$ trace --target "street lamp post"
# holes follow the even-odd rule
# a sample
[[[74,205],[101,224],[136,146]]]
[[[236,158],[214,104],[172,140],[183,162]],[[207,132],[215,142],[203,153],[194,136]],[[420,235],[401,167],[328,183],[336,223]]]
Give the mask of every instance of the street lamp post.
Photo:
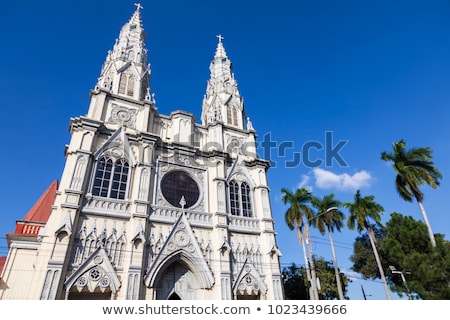
[[[317,284],[318,284],[317,279],[314,260],[313,259],[313,255],[312,251],[310,238],[308,225],[307,222],[304,226],[305,241],[307,246],[307,250],[309,254],[309,266],[311,274],[311,287],[313,296],[313,300],[319,300],[319,296]]]
[[[395,274],[400,274],[403,283],[407,291],[407,293],[409,300],[412,300],[412,296],[410,292],[409,287],[408,287],[406,279],[402,271],[400,271],[396,270],[395,266],[390,265],[389,268],[390,268],[392,273]],[[407,273],[409,273],[408,271]]]

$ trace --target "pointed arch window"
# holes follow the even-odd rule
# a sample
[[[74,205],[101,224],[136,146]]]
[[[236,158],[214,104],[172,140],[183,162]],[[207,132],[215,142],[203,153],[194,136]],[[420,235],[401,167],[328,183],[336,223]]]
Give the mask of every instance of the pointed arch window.
[[[119,90],[119,94],[125,94],[127,85],[127,75],[124,73],[122,73],[120,77]]]
[[[233,125],[238,126],[238,121],[237,108],[235,107],[233,107]]]
[[[244,181],[241,185],[241,194],[242,208],[242,212],[243,216],[247,217],[251,217],[252,215],[252,211],[250,199],[250,186],[245,182]]]
[[[252,217],[251,191],[250,186],[245,182],[240,183],[232,179],[229,184],[229,190],[230,210],[232,215],[248,217]]]
[[[132,97],[134,94],[134,86],[135,84],[134,77],[133,75],[129,75],[125,73],[122,73],[120,77],[119,90],[119,94],[127,95]]]
[[[237,126],[239,125],[238,114],[238,108],[235,106],[227,106],[227,123],[228,125]]]
[[[234,215],[239,215],[240,211],[239,191],[239,187],[238,183],[233,180],[230,183],[229,188],[230,186],[230,204],[231,214]]]
[[[97,162],[92,191],[92,195],[117,199],[125,199],[126,192],[129,173],[129,164],[127,160],[122,158],[115,161],[113,159],[102,156]]]
[[[231,107],[227,107],[227,122],[230,126],[232,123],[232,116]]]
[[[134,85],[135,83],[134,78],[131,74],[128,78],[127,89],[127,95],[132,97],[134,94]]]

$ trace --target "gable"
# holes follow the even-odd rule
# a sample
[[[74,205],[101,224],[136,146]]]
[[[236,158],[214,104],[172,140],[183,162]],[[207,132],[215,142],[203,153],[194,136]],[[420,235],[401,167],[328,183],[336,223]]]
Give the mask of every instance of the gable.
[[[236,158],[233,163],[231,168],[226,178],[227,183],[229,183],[232,179],[236,179],[241,182],[245,181],[249,183],[252,189],[255,188],[256,184],[252,178],[249,171],[246,167],[242,158],[240,154],[237,154]]]
[[[155,287],[164,271],[168,267],[174,262],[180,261],[195,274],[202,288],[211,288],[214,283],[214,277],[203,255],[186,215],[183,211],[175,223],[167,239],[157,257],[146,273],[145,280],[146,287]]]
[[[233,291],[235,295],[251,295],[266,294],[267,288],[260,275],[249,258],[247,258],[242,267],[233,285]]]
[[[94,156],[97,160],[101,155],[105,154],[109,155],[116,159],[121,157],[125,158],[129,161],[131,166],[134,166],[137,162],[135,158],[129,142],[126,134],[122,126],[119,129],[115,131],[103,145],[94,153]]]
[[[80,293],[86,286],[89,292],[94,292],[98,286],[103,293],[108,288],[114,293],[120,288],[121,284],[111,263],[105,250],[101,247],[98,247],[91,255],[88,259],[83,262],[77,270],[68,277],[64,283],[67,291],[69,291],[75,286]]]

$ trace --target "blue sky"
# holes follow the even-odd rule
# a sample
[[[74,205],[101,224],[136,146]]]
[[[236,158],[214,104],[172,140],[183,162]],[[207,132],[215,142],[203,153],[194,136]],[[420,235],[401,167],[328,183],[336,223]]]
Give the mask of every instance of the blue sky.
[[[408,147],[431,147],[436,164],[444,176],[439,190],[424,187],[426,208],[434,233],[450,234],[450,209],[446,202],[450,191],[449,173],[450,67],[450,1],[308,1],[300,0],[262,1],[230,0],[225,2],[168,0],[164,1],[142,1],[142,13],[152,71],[151,85],[159,112],[166,115],[178,108],[194,113],[200,123],[201,105],[217,41],[216,34],[223,34],[225,50],[233,63],[235,76],[260,143],[268,136],[279,146],[285,141],[285,153],[259,148],[260,155],[269,157],[275,165],[268,171],[272,208],[283,267],[293,262],[304,263],[295,234],[284,225],[284,212],[288,208],[281,203],[281,188],[310,187],[316,196],[333,193],[342,201],[351,201],[356,189],[360,188],[363,195],[372,195],[385,208],[384,223],[394,211],[422,220],[417,204],[403,202],[395,192],[393,168],[380,160],[380,152],[391,150],[392,142],[404,138]],[[112,47],[121,27],[134,11],[133,1],[85,1],[24,1],[1,1],[0,10],[3,48],[0,52],[1,66],[0,86],[3,121],[1,126],[3,179],[1,193],[0,256],[7,253],[5,234],[14,230],[16,220],[22,218],[54,179],[60,179],[64,164],[64,146],[69,143],[69,118],[86,114],[89,102],[89,90],[93,88],[107,53]],[[353,240],[359,235],[354,231],[345,229],[334,235],[339,266],[350,273]],[[348,291],[350,299],[363,299],[361,285],[370,299],[385,299],[383,287],[380,281],[363,281],[356,273]],[[305,158],[306,145],[325,145],[327,132],[332,135],[331,148],[343,144],[338,153],[340,161],[333,159],[327,163],[325,149],[315,148]],[[313,253],[332,260],[327,237],[312,231]],[[320,166],[312,166],[304,161],[288,169],[287,165],[300,153],[302,160],[324,160]]]

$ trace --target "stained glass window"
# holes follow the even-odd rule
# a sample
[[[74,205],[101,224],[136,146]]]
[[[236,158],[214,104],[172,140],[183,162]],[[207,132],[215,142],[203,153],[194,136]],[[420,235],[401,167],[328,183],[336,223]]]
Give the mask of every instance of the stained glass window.
[[[198,185],[194,180],[187,172],[180,170],[173,170],[164,175],[161,181],[161,190],[164,197],[170,204],[176,207],[181,207],[180,201],[183,196],[186,202],[185,208],[189,208],[196,204],[198,200],[200,195],[200,191]]]

